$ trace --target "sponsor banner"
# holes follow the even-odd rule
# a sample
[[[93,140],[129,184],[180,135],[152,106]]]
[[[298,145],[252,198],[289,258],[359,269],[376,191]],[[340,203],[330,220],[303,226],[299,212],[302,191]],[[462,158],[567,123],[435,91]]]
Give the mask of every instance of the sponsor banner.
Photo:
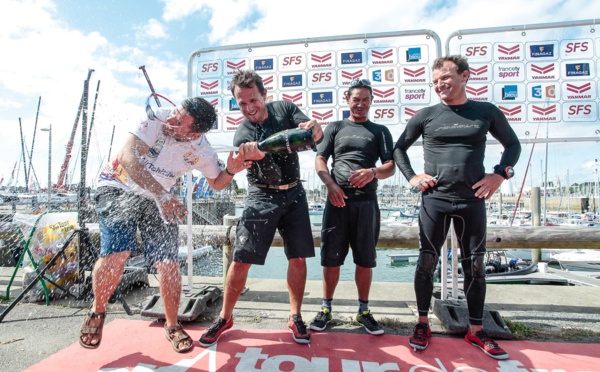
[[[541,83],[535,82],[527,84],[528,100],[534,102],[539,102],[556,101],[560,100],[560,92],[559,87],[556,82],[546,83]]]
[[[298,90],[300,91],[296,91],[282,92],[279,97],[280,100],[294,103],[297,107],[302,108],[306,108],[307,106],[307,92],[303,90]]]
[[[501,103],[496,106],[502,111],[509,123],[522,123],[526,122],[526,114],[527,110],[524,104],[511,104]]]
[[[381,84],[398,84],[398,74],[397,67],[389,66],[382,66],[380,67],[373,67],[369,68],[368,73],[369,79],[374,86]]]
[[[574,40],[562,40],[560,44],[560,57],[563,59],[579,59],[594,58],[593,43],[592,39],[576,39]]]
[[[561,90],[562,96],[564,100],[595,100],[597,97],[597,93],[596,84],[592,81],[571,81],[567,82],[563,82],[561,85],[562,89]]]
[[[240,111],[239,105],[237,103],[234,97],[230,96],[225,98],[224,97],[224,101],[223,112],[227,114],[232,113],[239,113]]]
[[[350,110],[347,108],[342,108],[338,110],[338,116],[339,120],[343,120],[350,117]]]
[[[479,43],[477,44],[464,44],[460,46],[460,54],[464,56],[468,57],[469,62],[492,62],[492,43]]]
[[[219,77],[222,75],[223,66],[222,61],[218,60],[206,60],[202,61],[198,61],[197,66],[197,77],[200,79]]]
[[[262,77],[263,83],[264,88],[267,93],[271,93],[275,91],[277,89],[276,84],[276,75],[272,74],[273,75],[261,74],[259,75]]]
[[[306,69],[307,61],[307,56],[303,53],[296,53],[294,54],[286,54],[279,56],[278,61],[278,68],[279,72],[302,71]]]
[[[279,89],[283,91],[288,90],[292,90],[305,89],[307,85],[306,82],[307,78],[305,72],[297,72],[295,73],[291,73],[283,74],[279,75]]]
[[[594,61],[592,60],[586,60],[582,61],[562,61],[561,73],[562,79],[568,80],[575,79],[593,79],[593,74],[595,70]]]
[[[470,84],[466,86],[467,98],[474,101],[479,101],[492,102],[492,89],[491,84]]]
[[[369,112],[369,119],[374,122],[379,124],[388,125],[392,125],[399,124],[400,118],[399,105],[394,105],[392,106],[380,106],[372,107]]]
[[[525,80],[525,65],[521,63],[494,63],[493,75],[495,82],[508,82],[510,81],[521,82]]]
[[[321,109],[313,109],[308,111],[308,117],[316,120],[322,125],[327,125],[335,121],[339,120],[337,115],[338,113],[335,108],[330,108],[326,109],[325,108]]]
[[[429,104],[431,101],[431,87],[428,85],[413,85],[415,86],[408,85],[404,85],[400,87],[400,102],[403,104]]]
[[[334,88],[337,84],[337,75],[335,69],[325,70],[308,71],[308,85],[309,89]]]
[[[379,105],[386,104],[384,105],[395,104],[399,104],[399,88],[394,85],[390,86],[379,86],[373,87],[373,98],[372,105]]]
[[[431,82],[431,74],[429,66],[425,65],[410,65],[401,67],[400,80],[401,84],[423,84]]]
[[[223,131],[226,132],[235,132],[244,119],[244,116],[240,113],[236,114],[224,114],[223,117],[222,123]]]
[[[556,103],[547,104],[541,103],[534,103],[528,105],[528,112],[527,116],[529,122],[533,123],[538,122],[544,122],[553,123],[561,121],[561,111],[560,104]]]
[[[224,108],[222,108],[222,100],[221,96],[215,96],[211,97],[202,97],[211,104],[214,108],[217,113],[224,111]]]
[[[598,119],[598,111],[597,102],[587,101],[585,102],[576,102],[578,103],[565,102],[562,107],[563,109],[562,113],[563,117],[563,121],[568,122],[596,122]]]
[[[370,65],[394,65],[398,64],[398,60],[397,49],[394,47],[378,47],[380,48],[367,49],[367,63]]]
[[[491,82],[493,78],[492,73],[493,69],[491,64],[469,64],[469,72],[470,70],[469,82]]]
[[[251,64],[253,69],[262,76],[262,72],[271,73],[275,73],[277,66],[276,67],[277,56],[270,56],[257,58],[251,60]]]
[[[224,68],[223,73],[227,76],[231,76],[235,74],[238,70],[251,68],[250,62],[248,58],[236,58],[234,59],[224,59]]]
[[[336,56],[335,51],[331,50],[330,51],[314,52],[308,53],[307,66],[309,70],[316,69],[330,69],[335,67],[335,61],[336,63],[335,56]]]
[[[526,48],[527,58],[529,60],[554,60],[558,59],[559,54],[558,41],[543,41],[541,42],[532,42],[526,43],[525,50]]]
[[[368,74],[366,68],[351,69],[353,68],[345,68],[338,70],[337,82],[338,80],[338,86],[342,86],[345,87],[349,86],[350,82],[356,79],[366,78],[369,79]]]
[[[198,81],[197,88],[197,96],[203,97],[206,96],[220,95],[222,93],[221,88],[221,79],[203,79]]]
[[[346,67],[351,68],[361,66],[365,66],[367,61],[366,54],[366,50],[362,49],[355,49],[351,50],[337,51],[337,56],[338,66],[342,68]]]
[[[425,106],[403,105],[401,108],[401,120],[400,120],[402,124],[406,124],[417,112],[423,108],[428,107],[426,106]]]
[[[335,106],[337,102],[337,90],[330,89],[332,90],[321,90],[308,92],[308,107],[311,108],[327,107],[331,106]]]
[[[523,43],[512,43],[505,42],[494,44],[493,60],[498,62],[507,61],[523,61],[525,56]]]
[[[524,102],[526,98],[526,87],[524,83],[514,83],[512,84],[495,84],[493,87],[493,101],[498,102]]]
[[[229,95],[230,97],[232,94],[230,90],[231,82],[233,78],[232,76],[227,76],[221,80],[222,92],[223,95],[225,96]]]
[[[418,45],[414,46],[409,46],[403,47],[404,46],[399,47],[399,54],[401,64],[414,64],[412,63],[428,64],[430,61],[429,50],[427,45]]]
[[[560,67],[558,62],[546,62],[542,61],[538,62],[533,62],[527,63],[526,69],[527,73],[527,80],[532,81],[539,81],[558,80],[560,76],[559,71],[560,71]]]

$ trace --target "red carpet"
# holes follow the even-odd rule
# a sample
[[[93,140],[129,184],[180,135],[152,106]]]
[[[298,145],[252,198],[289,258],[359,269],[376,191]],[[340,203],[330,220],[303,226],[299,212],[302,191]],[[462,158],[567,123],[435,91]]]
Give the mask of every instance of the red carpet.
[[[511,360],[497,361],[485,355],[478,349],[468,344],[461,338],[434,337],[428,349],[424,352],[416,353],[408,346],[407,337],[394,335],[374,336],[366,334],[331,333],[325,332],[312,335],[312,342],[308,345],[297,345],[287,330],[241,330],[234,328],[225,333],[217,344],[207,349],[198,346],[197,341],[206,328],[189,326],[185,328],[195,341],[195,348],[187,354],[177,354],[165,338],[163,327],[155,322],[119,319],[106,324],[101,346],[95,350],[84,349],[77,342],[28,369],[28,371],[204,371],[362,371],[450,372],[467,371],[511,372],[516,371],[600,371],[600,344],[545,343],[522,341],[500,341],[501,345],[510,354]]]

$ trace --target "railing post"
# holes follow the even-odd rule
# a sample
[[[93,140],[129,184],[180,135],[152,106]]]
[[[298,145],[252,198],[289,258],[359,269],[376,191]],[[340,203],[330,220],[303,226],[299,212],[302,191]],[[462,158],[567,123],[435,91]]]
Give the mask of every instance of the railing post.
[[[231,231],[233,227],[237,226],[240,219],[240,216],[225,215],[223,218],[223,225],[227,227],[226,240],[225,244],[223,246],[223,286],[225,287],[226,278],[229,267],[232,261],[232,257],[235,240],[235,236],[232,240],[231,237]]]
[[[545,221],[541,222],[541,204],[540,187],[531,187],[531,206],[532,226],[545,226]],[[541,260],[541,249],[532,249],[532,263],[539,263]],[[544,191],[547,192],[547,187]]]

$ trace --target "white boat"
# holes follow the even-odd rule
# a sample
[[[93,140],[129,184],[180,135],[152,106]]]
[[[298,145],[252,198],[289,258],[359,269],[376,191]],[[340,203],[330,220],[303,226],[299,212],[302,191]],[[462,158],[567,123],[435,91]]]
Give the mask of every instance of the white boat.
[[[558,261],[563,270],[576,271],[600,271],[600,250],[582,249],[580,250],[574,250],[566,251],[553,255],[551,259]]]
[[[315,202],[310,202],[309,205],[309,214],[321,214],[325,211],[324,210],[325,207],[323,203]]]
[[[213,250],[214,250],[214,246],[208,245],[206,246],[198,247],[193,249],[192,252],[192,259],[194,259],[206,255]],[[179,246],[178,257],[178,261],[183,262],[187,261],[188,255],[188,250],[187,246],[181,246],[180,248]]]

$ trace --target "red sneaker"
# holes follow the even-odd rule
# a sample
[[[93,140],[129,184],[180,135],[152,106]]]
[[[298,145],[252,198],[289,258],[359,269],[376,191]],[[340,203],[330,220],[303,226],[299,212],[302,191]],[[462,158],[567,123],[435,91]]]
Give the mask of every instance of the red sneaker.
[[[304,323],[300,314],[295,314],[288,320],[288,328],[291,330],[294,341],[301,344],[306,344],[310,343],[310,334],[307,330],[305,323]]]
[[[427,323],[419,322],[414,328],[411,336],[409,339],[409,345],[416,349],[423,350],[428,347],[428,341],[431,336],[431,331]]]
[[[222,333],[233,326],[233,317],[228,321],[220,317],[208,328],[207,332],[202,335],[199,340],[199,344],[204,347],[208,347],[212,345],[217,342]]]
[[[500,360],[508,359],[509,357],[508,353],[506,352],[483,330],[478,331],[474,336],[469,329],[464,339],[472,345],[479,348],[486,354],[491,357],[495,359]]]

